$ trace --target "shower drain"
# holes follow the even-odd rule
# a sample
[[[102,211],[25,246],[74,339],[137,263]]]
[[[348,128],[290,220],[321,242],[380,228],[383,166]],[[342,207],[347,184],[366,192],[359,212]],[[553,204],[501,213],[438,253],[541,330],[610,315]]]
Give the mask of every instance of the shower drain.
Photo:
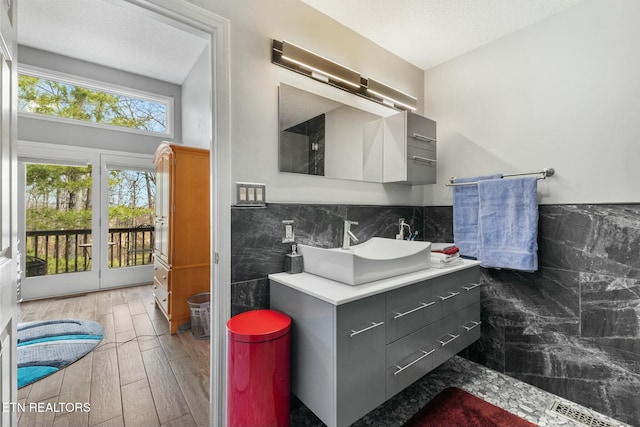
[[[568,405],[556,400],[550,410],[569,419],[577,421],[589,427],[612,427],[612,424],[596,417],[590,414],[585,411]]]

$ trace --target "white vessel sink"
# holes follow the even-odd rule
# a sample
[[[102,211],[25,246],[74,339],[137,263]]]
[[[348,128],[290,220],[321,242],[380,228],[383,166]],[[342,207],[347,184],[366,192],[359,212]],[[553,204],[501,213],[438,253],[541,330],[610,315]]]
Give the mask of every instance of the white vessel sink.
[[[351,248],[346,250],[339,248],[326,249],[301,244],[297,245],[304,258],[304,271],[313,274],[350,285],[357,285],[429,268],[431,255],[431,242],[398,240],[375,237],[363,243],[351,246]]]

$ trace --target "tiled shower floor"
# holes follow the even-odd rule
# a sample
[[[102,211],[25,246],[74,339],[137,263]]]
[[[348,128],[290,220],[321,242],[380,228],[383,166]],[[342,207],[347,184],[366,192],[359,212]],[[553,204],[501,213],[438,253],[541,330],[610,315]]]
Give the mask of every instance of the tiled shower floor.
[[[460,357],[456,356],[415,383],[404,391],[359,420],[353,426],[366,426],[383,427],[400,426],[438,393],[448,387],[455,386],[463,389],[487,401],[505,409],[542,427],[560,426],[565,427],[585,427],[585,424],[570,420],[550,410],[553,404],[557,400],[569,406],[581,409],[591,415],[608,423],[613,427],[621,427],[629,425],[612,419],[513,378],[507,376]],[[325,426],[304,404],[292,409],[291,427],[305,426],[318,427]]]

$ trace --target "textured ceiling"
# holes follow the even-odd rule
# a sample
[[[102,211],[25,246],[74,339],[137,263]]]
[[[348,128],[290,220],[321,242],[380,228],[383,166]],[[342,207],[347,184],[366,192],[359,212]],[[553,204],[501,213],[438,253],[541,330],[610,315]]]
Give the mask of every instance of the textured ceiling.
[[[207,44],[204,38],[157,21],[130,8],[122,7],[113,1],[95,0],[29,0],[20,2],[18,10],[18,40],[20,44],[119,69],[180,85]]]
[[[579,3],[584,0],[303,0],[304,2],[364,36],[423,70],[430,68],[564,10]]]
[[[120,0],[20,0],[18,38],[20,44],[124,70],[177,84],[181,84],[207,43],[204,38],[160,22],[122,6]],[[427,69],[561,11],[584,0],[301,0],[422,69]]]

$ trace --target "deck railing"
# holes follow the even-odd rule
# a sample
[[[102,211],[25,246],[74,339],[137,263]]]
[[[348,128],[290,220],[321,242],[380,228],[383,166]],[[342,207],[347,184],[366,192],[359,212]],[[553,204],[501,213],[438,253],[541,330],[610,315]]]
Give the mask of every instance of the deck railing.
[[[47,274],[56,274],[72,272],[87,271],[91,269],[93,251],[98,249],[92,245],[91,229],[77,229],[73,230],[50,230],[26,231],[26,277]],[[154,234],[154,226],[141,226],[126,228],[110,228],[108,232],[108,268],[115,268],[149,264],[153,263],[152,257]]]

